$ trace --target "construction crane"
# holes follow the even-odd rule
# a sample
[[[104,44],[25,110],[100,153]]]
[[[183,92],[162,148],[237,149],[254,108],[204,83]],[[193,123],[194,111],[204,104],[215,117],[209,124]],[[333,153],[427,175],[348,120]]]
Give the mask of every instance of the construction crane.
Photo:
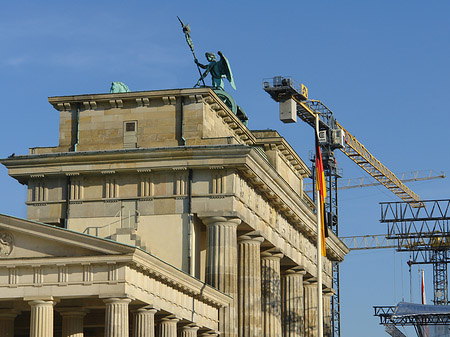
[[[444,171],[438,172],[434,170],[416,170],[418,171],[407,172],[403,172],[395,175],[404,183],[409,182],[424,181],[429,180],[446,178],[446,175]],[[340,184],[339,182],[338,190],[343,190],[357,188],[377,186],[382,184],[374,181],[368,177],[359,177],[361,178],[345,179],[341,179]],[[304,183],[304,192],[309,193],[313,191],[312,187],[312,183]]]
[[[334,118],[333,113],[327,106],[318,100],[308,100],[308,90],[303,84],[299,84],[290,77],[277,76],[272,78],[263,80],[263,89],[279,104],[280,112],[280,120],[285,123],[294,123],[299,118],[314,128],[316,115],[319,115],[319,145],[321,146],[327,187],[327,198],[325,204],[330,229],[338,236],[338,202],[337,195],[339,174],[334,154],[335,149],[339,149],[372,177],[410,205],[414,207],[422,207],[423,203],[418,195],[411,190],[378,160],[351,134]],[[340,337],[339,263],[333,263],[333,286],[335,293],[331,298],[332,314],[332,329],[333,337]]]
[[[289,123],[296,122],[297,116],[312,127],[315,127],[315,116],[318,112],[320,118],[319,129],[322,131],[319,136],[319,140],[321,147],[329,147],[333,150],[338,148],[348,157],[364,170],[372,177],[391,191],[404,201],[419,207],[421,206],[420,198],[386,167],[377,159],[347,130],[334,118],[332,111],[319,100],[308,100],[308,92],[306,87],[302,84],[298,84],[290,77],[277,76],[270,79],[264,79],[263,84],[264,90],[271,95],[274,100],[280,103],[280,118],[282,122]]]

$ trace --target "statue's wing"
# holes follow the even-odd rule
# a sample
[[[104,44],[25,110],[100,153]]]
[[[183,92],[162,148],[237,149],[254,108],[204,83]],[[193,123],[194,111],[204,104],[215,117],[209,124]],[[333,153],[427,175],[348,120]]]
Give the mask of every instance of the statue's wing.
[[[222,54],[219,62],[221,63],[221,73],[225,75],[233,89],[237,90],[235,85],[234,80],[232,73],[231,68],[228,61],[226,57]]]

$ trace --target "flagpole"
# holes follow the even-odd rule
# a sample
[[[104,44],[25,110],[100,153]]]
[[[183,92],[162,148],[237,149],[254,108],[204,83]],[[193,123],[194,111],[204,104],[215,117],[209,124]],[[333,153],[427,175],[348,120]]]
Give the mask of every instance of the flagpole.
[[[321,199],[320,192],[316,185],[316,196],[317,230],[317,312],[318,317],[317,336],[319,337],[323,337],[323,311],[322,288],[322,260],[321,235],[322,237],[321,228],[321,212],[324,210],[321,210]],[[316,138],[319,134],[319,115],[320,114],[316,113],[315,118],[315,124]],[[316,180],[320,178],[316,176]]]

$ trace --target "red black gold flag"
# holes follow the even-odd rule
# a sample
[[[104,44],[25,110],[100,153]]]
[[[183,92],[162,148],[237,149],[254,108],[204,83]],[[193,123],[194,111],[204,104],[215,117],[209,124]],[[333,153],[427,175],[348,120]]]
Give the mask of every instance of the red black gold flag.
[[[316,148],[315,164],[316,168],[316,187],[319,194],[319,202],[318,202],[320,209],[320,215],[321,237],[321,254],[325,257],[326,255],[325,238],[327,231],[325,206],[326,190],[326,185],[324,172],[323,168],[322,157],[317,134],[316,135],[316,142],[315,140]]]

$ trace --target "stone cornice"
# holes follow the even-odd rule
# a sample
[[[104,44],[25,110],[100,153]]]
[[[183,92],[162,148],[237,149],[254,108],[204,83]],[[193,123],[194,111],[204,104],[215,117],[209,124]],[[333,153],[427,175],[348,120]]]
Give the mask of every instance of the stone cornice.
[[[101,255],[77,256],[55,256],[25,257],[17,256],[13,258],[4,257],[0,259],[0,268],[14,269],[19,268],[31,268],[48,269],[48,272],[59,272],[53,267],[58,266],[114,265],[118,268],[128,266],[154,278],[184,293],[194,297],[215,307],[227,306],[233,299],[201,281],[193,277],[150,254],[134,247],[112,241],[83,234],[23,219],[8,216],[0,214],[0,229],[6,229],[12,233],[25,233],[36,240],[43,239],[51,239],[54,243],[87,248],[104,254]],[[127,276],[116,279],[118,283],[127,281]],[[100,279],[93,283],[102,283],[112,280],[106,279]],[[68,285],[74,282],[77,284],[81,281],[73,281],[69,279]],[[49,281],[48,286],[53,286],[56,281]],[[0,284],[0,286],[11,286],[11,284]],[[46,286],[45,277],[42,286]],[[20,286],[20,282],[13,285]]]
[[[126,102],[135,107],[149,106],[151,102],[156,100],[161,102],[165,105],[175,105],[178,97],[183,98],[185,104],[206,103],[223,121],[235,133],[237,138],[244,144],[254,144],[255,138],[251,132],[242,123],[237,117],[214,92],[211,88],[189,88],[187,89],[179,89],[117,93],[94,94],[84,95],[49,97],[49,102],[57,111],[70,111],[75,109],[88,110],[96,110],[101,105],[107,108],[122,108]]]
[[[277,207],[292,224],[298,226],[302,232],[314,242],[317,235],[316,215],[299,197],[299,196],[281,176],[274,170],[269,170],[265,169],[266,164],[264,159],[254,152],[247,158],[251,158],[256,161],[257,165],[248,165],[248,169],[241,170],[248,181],[254,185],[265,194],[266,198],[277,204]],[[332,233],[326,240],[327,250],[332,260],[342,261],[344,257],[349,251],[347,247],[340,241],[338,237]],[[257,166],[263,168],[258,172],[254,171]],[[276,186],[282,186],[281,190]]]
[[[9,174],[16,179],[24,178],[28,179],[37,172],[44,175],[63,175],[77,173],[100,173],[106,170],[114,170],[118,172],[166,169],[171,168],[192,168],[206,166],[224,167],[233,165],[237,160],[241,163],[245,163],[245,157],[251,149],[247,146],[239,144],[235,145],[198,146],[180,147],[146,148],[127,150],[95,151],[83,152],[70,152],[35,155],[21,156],[0,160],[9,170]],[[198,162],[205,159],[211,160],[208,164],[204,165]],[[124,168],[123,163],[133,163],[133,167]],[[85,170],[80,164],[86,165]],[[230,157],[234,160],[229,162]]]
[[[275,131],[269,130],[252,130],[252,134],[256,137],[255,145],[260,145],[264,146],[265,150],[272,150],[276,149],[298,174],[302,178],[306,178],[311,176],[311,172],[309,168],[293,149],[288,142]]]
[[[134,252],[134,247],[127,246],[113,241],[95,237],[85,234],[45,224],[2,214],[0,214],[0,228],[7,229],[11,231],[19,232],[45,239],[56,241],[60,243],[82,248],[105,254],[121,254]]]
[[[232,301],[231,297],[184,272],[177,270],[176,274],[171,268],[176,269],[165,262],[149,254],[139,250],[138,249],[133,257],[133,262],[137,268],[145,270],[149,273],[162,280],[181,291],[197,298],[201,298],[211,304],[217,307],[221,307],[229,305]]]
[[[120,102],[131,101],[137,105],[144,105],[148,102],[155,99],[163,100],[164,104],[175,104],[174,98],[178,96],[185,96],[189,98],[194,102],[201,102],[204,96],[214,95],[214,92],[209,88],[189,88],[185,89],[174,89],[164,90],[142,91],[119,93],[111,93],[93,94],[81,95],[61,96],[49,97],[48,99],[49,103],[53,105],[56,110],[70,110],[74,108],[76,104],[82,104],[82,108],[91,109],[95,109],[101,103],[106,103],[111,104],[111,101]]]

